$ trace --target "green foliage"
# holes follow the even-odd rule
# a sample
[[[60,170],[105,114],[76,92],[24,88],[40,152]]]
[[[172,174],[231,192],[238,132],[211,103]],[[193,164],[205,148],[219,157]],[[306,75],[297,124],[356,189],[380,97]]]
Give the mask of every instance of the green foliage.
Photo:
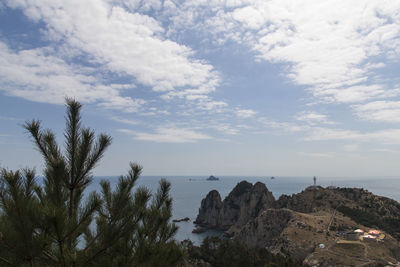
[[[206,237],[200,247],[195,247],[191,242],[187,240],[183,242],[183,246],[185,247],[190,259],[196,259],[205,261],[216,267],[230,266],[234,267],[251,266],[258,266],[262,267],[269,266],[303,266],[302,264],[295,261],[288,256],[276,255],[271,253],[265,249],[250,248],[236,241],[228,240],[224,240],[217,237]]]
[[[173,238],[177,230],[176,226],[170,222],[172,214],[172,200],[169,195],[170,183],[161,179],[158,192],[153,195],[144,187],[134,187],[143,169],[138,165],[131,162],[128,175],[120,177],[114,190],[106,179],[101,182],[101,193],[92,192],[84,197],[84,192],[93,179],[91,172],[102,157],[106,149],[111,143],[111,137],[101,133],[97,138],[92,130],[81,126],[80,115],[81,104],[67,98],[67,108],[64,153],[56,142],[55,135],[49,130],[43,130],[39,121],[25,122],[24,127],[30,134],[36,147],[43,157],[45,163],[44,178],[40,184],[36,182],[34,171],[27,169],[15,172],[2,169],[0,179],[0,265],[21,266],[174,266],[182,259],[182,251]]]

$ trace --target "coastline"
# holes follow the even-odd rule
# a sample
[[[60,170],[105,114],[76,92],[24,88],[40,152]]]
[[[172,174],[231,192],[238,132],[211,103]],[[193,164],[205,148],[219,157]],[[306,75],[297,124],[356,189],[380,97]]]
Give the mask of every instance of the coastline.
[[[250,176],[219,176],[220,181],[206,181],[207,176],[141,176],[137,182],[137,186],[145,186],[154,192],[161,178],[165,178],[171,182],[171,193],[173,200],[173,219],[179,219],[189,217],[191,221],[177,223],[179,229],[175,239],[180,241],[188,239],[199,245],[206,236],[220,234],[211,230],[201,234],[193,234],[192,231],[195,226],[193,222],[196,218],[202,200],[207,194],[211,190],[215,189],[219,191],[222,199],[226,197],[239,181],[246,180],[252,183],[259,181],[263,182],[277,199],[282,194],[289,195],[300,192],[313,183],[312,176],[308,177],[287,177],[275,176],[275,179],[270,179],[271,176],[254,177]],[[339,177],[317,177],[317,183],[323,186],[356,187],[365,189],[375,194],[392,198],[400,202],[400,177],[380,178],[376,178],[368,177],[364,179],[360,177],[349,178]],[[98,182],[102,179],[108,179],[112,182],[118,180],[118,176],[96,176],[88,192],[99,189]]]

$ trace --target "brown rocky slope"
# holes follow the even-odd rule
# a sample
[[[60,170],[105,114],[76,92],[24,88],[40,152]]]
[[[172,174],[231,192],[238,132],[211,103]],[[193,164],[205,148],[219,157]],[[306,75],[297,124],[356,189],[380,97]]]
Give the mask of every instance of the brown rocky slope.
[[[290,196],[282,195],[277,201],[262,183],[251,184],[244,181],[239,183],[223,201],[217,191],[211,191],[202,202],[195,223],[201,226],[226,231],[237,240],[251,247],[266,248],[271,251],[277,253],[287,252],[293,257],[313,266],[372,266],[389,265],[400,266],[400,245],[397,239],[400,235],[400,204],[391,199],[375,195],[363,189],[351,188],[335,188],[309,187],[299,193]],[[373,228],[381,230],[385,237],[383,240],[371,242],[356,240],[347,240],[344,232],[350,232],[358,228],[369,230]]]

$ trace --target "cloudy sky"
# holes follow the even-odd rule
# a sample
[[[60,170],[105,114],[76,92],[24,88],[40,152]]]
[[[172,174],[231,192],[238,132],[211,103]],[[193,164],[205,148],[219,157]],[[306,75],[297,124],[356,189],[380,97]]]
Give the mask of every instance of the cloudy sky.
[[[96,171],[95,175],[117,175],[127,171],[129,160],[143,164],[145,175],[234,175],[365,176],[399,176],[400,169],[400,1],[371,0],[367,1],[260,0],[6,0],[0,3],[0,166],[13,169],[29,166],[41,170],[43,163],[21,126],[26,120],[40,118],[46,127],[53,129],[62,143],[64,124],[64,97],[73,97],[84,104],[83,117],[85,125],[113,136],[113,144]]]

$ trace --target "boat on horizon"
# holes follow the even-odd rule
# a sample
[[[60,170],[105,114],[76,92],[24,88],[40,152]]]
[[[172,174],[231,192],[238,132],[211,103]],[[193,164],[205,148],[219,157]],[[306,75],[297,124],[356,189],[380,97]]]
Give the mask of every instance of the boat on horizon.
[[[220,179],[212,175],[205,180],[210,181],[217,181]]]

